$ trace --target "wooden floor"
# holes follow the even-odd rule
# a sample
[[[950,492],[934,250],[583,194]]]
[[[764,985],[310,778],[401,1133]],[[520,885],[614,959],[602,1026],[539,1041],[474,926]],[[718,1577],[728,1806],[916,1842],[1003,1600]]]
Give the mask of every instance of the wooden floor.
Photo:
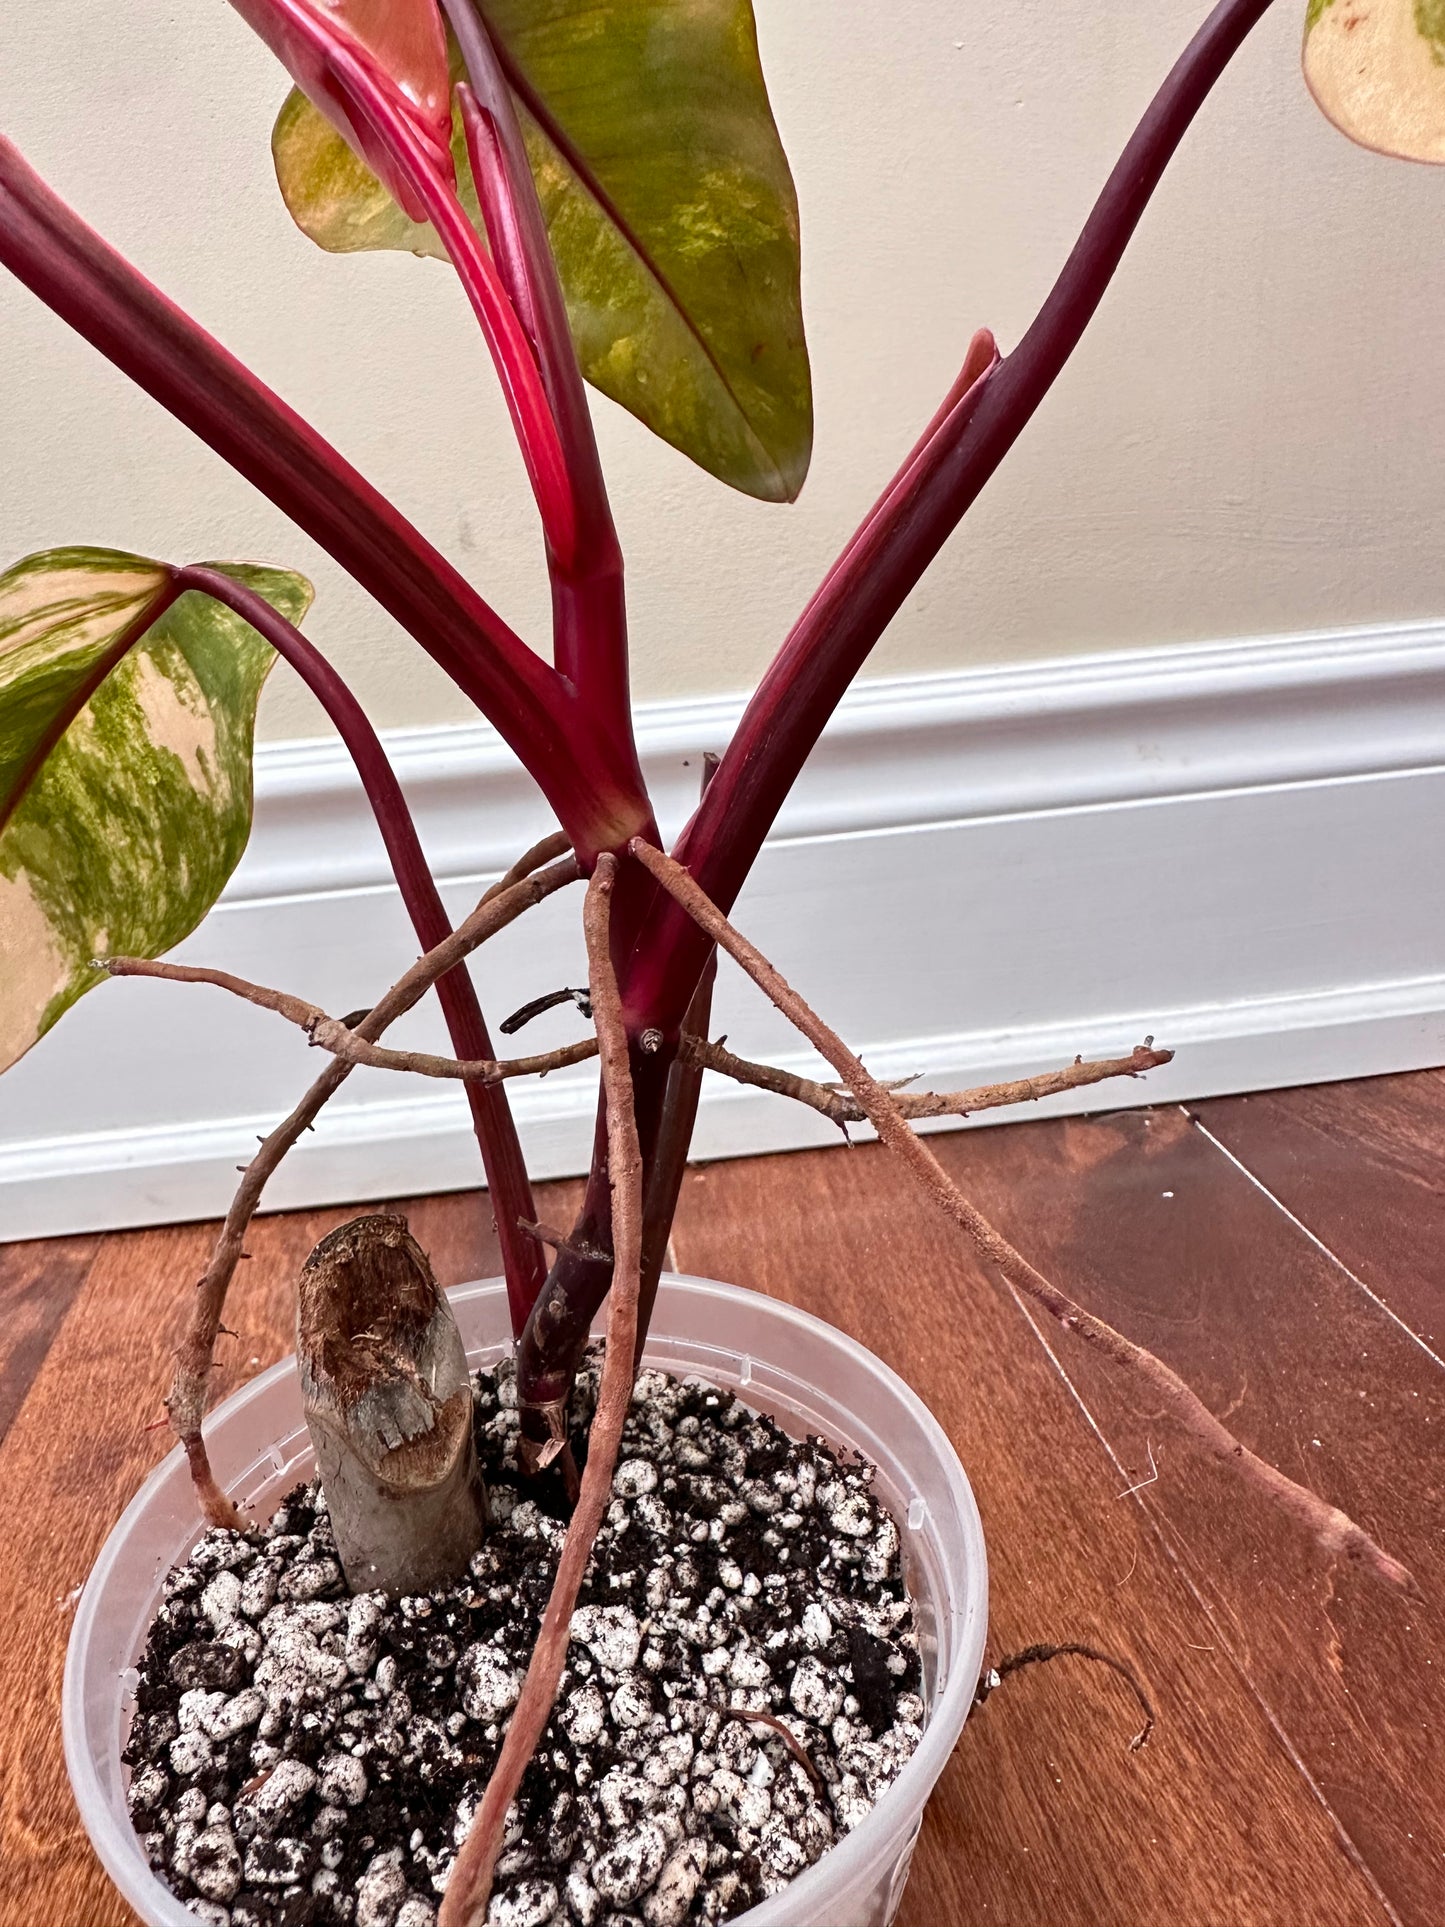
[[[948,1169],[1028,1254],[1076,1296],[1169,1359],[1252,1447],[1349,1510],[1416,1573],[1422,1597],[1403,1599],[1352,1570],[1330,1570],[1225,1469],[1200,1461],[1129,1383],[1054,1329],[1046,1331],[981,1272],[942,1219],[927,1218],[876,1147],[716,1164],[689,1174],[675,1234],[679,1266],[779,1294],[832,1319],[900,1369],[946,1423],[976,1488],[990,1547],[992,1654],[1040,1641],[1085,1640],[1130,1660],[1147,1679],[1160,1717],[1148,1749],[1129,1753],[1135,1709],[1113,1674],[1068,1660],[1015,1677],[973,1717],[929,1810],[902,1916],[905,1927],[1223,1927],[1439,1927],[1445,1920],[1445,1516],[1441,1448],[1445,1433],[1445,1074],[1428,1074],[1058,1123],[1032,1123],[934,1139]],[[65,1781],[57,1726],[61,1661],[78,1588],[110,1523],[168,1440],[156,1421],[182,1299],[201,1270],[211,1231],[194,1226],[0,1248],[0,1927],[113,1927],[132,1918],[105,1882],[81,1833]],[[349,1213],[330,1209],[258,1221],[232,1312],[220,1392],[287,1350],[289,1281],[316,1238]],[[453,1195],[404,1206],[446,1282],[496,1270],[485,1199]],[[556,1186],[540,1215],[559,1220],[576,1188]]]

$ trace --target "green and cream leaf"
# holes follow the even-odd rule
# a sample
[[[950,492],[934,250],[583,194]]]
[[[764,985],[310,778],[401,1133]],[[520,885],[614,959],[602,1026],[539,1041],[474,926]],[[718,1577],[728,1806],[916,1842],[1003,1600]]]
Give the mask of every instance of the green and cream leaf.
[[[1445,0],[1308,0],[1303,53],[1304,76],[1317,104],[1334,125],[1360,145],[1392,156],[1438,164],[1445,163]]]
[[[245,848],[252,816],[252,751],[256,703],[275,653],[242,618],[196,591],[172,600],[165,566],[116,551],[74,548],[31,556],[0,576],[0,1069],[17,1059],[99,978],[92,960],[118,954],[160,955],[194,929],[215,902]],[[241,565],[219,565],[295,622],[310,604],[311,586],[298,574]]]

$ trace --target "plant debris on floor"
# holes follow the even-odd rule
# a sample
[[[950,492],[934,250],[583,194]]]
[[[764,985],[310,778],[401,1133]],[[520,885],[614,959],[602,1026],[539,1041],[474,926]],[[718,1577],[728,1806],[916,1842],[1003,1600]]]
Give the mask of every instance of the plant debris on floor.
[[[843,1459],[820,1439],[796,1442],[727,1393],[646,1370],[637,1381],[608,1512],[582,1592],[557,1705],[511,1812],[488,1919],[498,1927],[668,1927],[728,1920],[787,1884],[867,1814],[918,1744],[924,1713],[913,1611],[903,1584],[898,1527],[872,1491],[872,1467]],[[454,1857],[493,1764],[524,1674],[565,1528],[551,1491],[518,1480],[515,1372],[509,1359],[477,1378],[476,1437],[492,1504],[487,1538],[461,1581],[422,1597],[347,1596],[319,1488],[297,1488],[263,1531],[209,1530],[170,1578],[147,1645],[128,1746],[131,1814],[156,1873],[212,1927],[430,1927]],[[592,1355],[579,1378],[573,1449],[582,1455],[600,1364]]]

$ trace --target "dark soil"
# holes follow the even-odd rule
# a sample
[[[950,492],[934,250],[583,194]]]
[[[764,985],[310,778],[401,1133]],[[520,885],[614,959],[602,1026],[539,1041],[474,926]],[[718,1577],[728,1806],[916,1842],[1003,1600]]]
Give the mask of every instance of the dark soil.
[[[638,1381],[607,1515],[582,1594],[557,1705],[511,1814],[489,1919],[493,1927],[670,1927],[728,1920],[786,1884],[864,1817],[919,1742],[923,1712],[913,1614],[902,1583],[897,1526],[871,1493],[871,1467],[844,1461],[819,1439],[796,1443],[727,1394],[647,1372]],[[477,1380],[477,1442],[493,1505],[489,1535],[464,1578],[444,1591],[400,1600],[346,1593],[319,1489],[298,1487],[263,1531],[209,1531],[170,1578],[145,1651],[127,1751],[132,1817],[156,1872],[210,1927],[431,1927],[454,1853],[489,1774],[523,1675],[562,1539],[560,1493],[518,1483],[514,1384],[509,1363]],[[579,1456],[595,1387],[595,1360],[577,1397]],[[810,1764],[804,1763],[756,1711],[784,1721]]]

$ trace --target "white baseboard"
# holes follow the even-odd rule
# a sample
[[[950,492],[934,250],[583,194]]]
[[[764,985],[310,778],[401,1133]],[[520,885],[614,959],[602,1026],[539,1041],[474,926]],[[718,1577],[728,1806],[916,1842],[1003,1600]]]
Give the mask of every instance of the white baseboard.
[[[1415,626],[1181,648],[865,684],[852,694],[810,764],[739,905],[738,919],[883,1075],[919,1072],[945,1089],[1124,1050],[1151,1033],[1179,1053],[1165,1072],[1052,1100],[1049,1111],[1082,1110],[1414,1068],[1445,1062],[1445,915],[1437,856],[1445,813],[1445,627]],[[294,1030],[215,991],[121,981],[94,992],[0,1083],[0,1238],[198,1218],[223,1211],[241,1161],[314,1073],[317,1061]],[[253,843],[218,910],[179,953],[298,991],[337,1012],[368,1002],[414,953],[372,824],[339,745],[327,740],[262,747]],[[274,1180],[266,1202],[281,1208],[469,1186],[478,1173],[461,1093],[358,1072]],[[549,824],[543,803],[491,731],[472,726],[392,733],[388,741],[454,911]],[[584,973],[572,901],[550,902],[480,955],[477,978],[491,1016]],[[709,700],[644,707],[638,719],[644,762],[664,829],[676,828],[692,805],[700,753],[724,745],[741,703]],[[704,1158],[830,1142],[830,1127],[795,1106],[709,1077],[695,1147]],[[511,1090],[531,1164],[540,1177],[582,1170],[589,1150],[596,1074],[590,1066]],[[725,965],[715,1024],[741,1052],[816,1070],[769,1008]],[[435,1016],[418,1011],[396,1034],[446,1048]],[[577,1019],[558,1014],[535,1026],[536,1048],[577,1033]]]

